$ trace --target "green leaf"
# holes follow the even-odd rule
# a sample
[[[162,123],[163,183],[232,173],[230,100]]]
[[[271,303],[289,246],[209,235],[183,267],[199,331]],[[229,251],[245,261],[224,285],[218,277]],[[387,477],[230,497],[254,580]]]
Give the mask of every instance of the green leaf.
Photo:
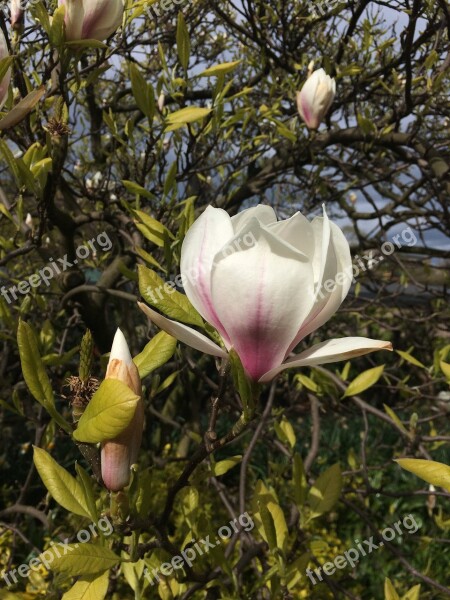
[[[65,6],[61,4],[53,13],[49,35],[49,38],[52,44],[53,45],[58,47],[63,43],[65,35],[64,33],[65,25],[64,27],[65,10]]]
[[[343,484],[341,470],[339,464],[334,464],[318,477],[308,494],[308,502],[311,509],[310,519],[315,518],[331,510],[339,499]]]
[[[400,600],[400,599],[393,585],[390,580],[387,578],[385,579],[384,588],[384,592],[385,600]]]
[[[205,108],[193,106],[189,106],[172,113],[168,115],[167,120],[168,126],[166,127],[166,131],[170,131],[175,130],[189,123],[195,122],[200,120],[204,118],[210,114],[212,110],[211,108]]]
[[[299,509],[304,505],[306,499],[307,493],[307,481],[303,463],[301,456],[297,453],[295,453],[293,458],[292,469],[292,477],[293,481],[294,497],[296,504]]]
[[[92,518],[85,499],[83,488],[77,480],[54,460],[45,450],[34,446],[34,455],[33,459],[37,470],[45,486],[55,501],[68,511],[83,517]]]
[[[211,66],[198,75],[198,77],[210,77],[222,75],[230,72],[234,70],[243,60],[236,60],[238,61],[226,62]]]
[[[309,377],[303,374],[296,374],[294,379],[309,390],[315,393],[319,391],[319,386]]]
[[[104,43],[99,40],[93,39],[82,39],[84,40],[65,41],[65,45],[69,47],[74,47],[75,49],[82,48],[108,49],[108,45]]]
[[[445,362],[441,360],[439,363],[440,368],[444,375],[446,379],[450,381],[450,364]]]
[[[274,523],[271,512],[270,512],[262,501],[258,500],[257,503],[259,515],[261,520],[265,536],[264,536],[269,546],[270,550],[273,550],[277,548],[277,537]]]
[[[408,362],[412,364],[421,368],[427,368],[425,365],[415,358],[408,352],[397,350],[396,349],[396,353],[402,358]]]
[[[420,600],[420,593],[421,587],[420,583],[409,590],[402,598],[402,600]]]
[[[50,564],[51,569],[71,577],[80,576],[84,577],[101,573],[108,570],[117,564],[122,561],[113,551],[105,547],[88,543],[77,543],[70,544],[63,549],[56,544],[42,553],[39,557],[42,561],[45,560]]]
[[[288,540],[288,529],[284,514],[275,497],[267,488],[262,481],[259,480],[256,485],[254,495],[252,499],[252,504],[254,516],[254,520],[259,532],[268,544],[271,550],[277,548],[285,553]]]
[[[17,339],[23,375],[26,383],[31,393],[37,401],[45,407],[54,406],[54,397],[50,381],[44,367],[39,351],[37,339],[32,327],[20,319],[18,327]]]
[[[4,78],[8,71],[11,66],[12,66],[14,59],[12,56],[6,56],[0,60],[0,82]]]
[[[161,331],[152,338],[150,342],[146,345],[141,353],[136,356],[133,360],[139,372],[141,379],[142,379],[158,368],[165,364],[173,355],[176,349],[177,341],[176,339],[165,332]]]
[[[24,119],[33,109],[46,92],[46,86],[42,86],[37,89],[32,91],[13,108],[8,112],[4,118],[0,120],[0,131],[14,127]]]
[[[396,414],[390,407],[385,404],[383,404],[384,408],[385,411],[396,424],[405,434],[409,435],[409,433],[406,428],[403,424],[400,419]]]
[[[147,303],[156,308],[172,319],[203,328],[203,320],[185,295],[180,293],[163,280],[153,271],[142,265],[138,265],[139,279],[139,285],[140,293]]]
[[[242,455],[237,455],[226,459],[222,460],[214,464],[212,470],[214,476],[218,477],[226,473],[235,466],[240,463],[242,459]]]
[[[138,106],[144,115],[152,122],[155,112],[155,99],[153,87],[144,78],[136,64],[132,63],[130,65],[130,77],[132,92]]]
[[[261,386],[249,378],[244,368],[238,355],[233,348],[229,353],[232,375],[235,387],[240,395],[244,410],[244,414],[247,418],[252,410],[253,411],[256,401],[260,393]]]
[[[81,482],[81,486],[83,490],[83,495],[85,499],[86,505],[89,511],[91,519],[96,523],[99,517],[95,499],[93,484],[93,479],[79,463],[75,463],[75,468]]]
[[[126,384],[116,379],[106,379],[101,384],[97,391],[96,391],[79,421],[77,429],[73,432],[73,437],[78,441],[86,443],[96,443],[114,439],[128,426],[134,415],[139,398]]]
[[[396,462],[404,469],[416,475],[425,481],[435,486],[441,487],[450,493],[450,466],[438,462],[421,459],[406,459],[397,459]]]
[[[129,180],[121,180],[126,190],[139,196],[142,196],[151,200],[154,200],[154,195],[143,187],[136,183]]]
[[[368,389],[377,383],[382,374],[384,369],[384,364],[367,370],[357,376],[349,385],[344,393],[343,397],[357,395]]]
[[[167,228],[161,223],[143,211],[135,210],[134,213],[142,222],[145,228],[139,227],[139,223],[136,224],[145,237],[160,247],[164,247],[164,243],[165,237],[169,237],[173,239],[173,236]]]
[[[176,38],[177,48],[178,55],[180,63],[185,70],[187,69],[189,64],[190,50],[190,41],[189,34],[183,14],[180,10],[178,13],[177,26]]]
[[[54,404],[54,397],[50,381],[47,374],[41,357],[39,351],[37,338],[32,328],[26,322],[19,320],[17,336],[18,345],[23,375],[28,388],[33,396],[47,411],[50,415],[66,433],[71,433],[72,429],[62,416],[57,411]]]
[[[109,574],[107,570],[106,572],[99,576],[100,577],[93,576],[89,578],[84,578],[77,581],[70,590],[69,590],[63,595],[62,600],[104,600],[108,590],[109,580]]]

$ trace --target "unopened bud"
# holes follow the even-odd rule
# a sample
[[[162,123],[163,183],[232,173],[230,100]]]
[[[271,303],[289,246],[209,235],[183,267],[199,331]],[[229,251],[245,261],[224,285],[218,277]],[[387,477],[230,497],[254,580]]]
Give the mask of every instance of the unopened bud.
[[[138,370],[132,359],[126,340],[121,330],[117,329],[114,339],[107,368],[105,379],[117,379],[124,383],[140,398],[136,407],[134,416],[128,427],[114,439],[103,442],[101,452],[101,465],[103,482],[110,491],[119,491],[129,484],[131,466],[137,459],[141,443],[144,420],[144,407],[142,397],[142,391],[140,378]]]

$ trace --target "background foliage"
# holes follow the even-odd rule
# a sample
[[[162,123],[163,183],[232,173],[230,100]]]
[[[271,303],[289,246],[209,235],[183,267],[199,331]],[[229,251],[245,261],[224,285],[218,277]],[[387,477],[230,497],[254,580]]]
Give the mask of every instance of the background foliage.
[[[6,289],[62,257],[74,264],[77,247],[105,231],[113,244],[108,252],[100,248],[50,281],[11,302],[0,296],[1,386],[1,564],[6,571],[30,560],[56,540],[73,537],[94,518],[110,510],[108,494],[92,476],[91,467],[69,436],[74,396],[66,381],[79,373],[79,349],[86,329],[92,331],[94,354],[91,376],[101,381],[115,328],[122,327],[135,357],[154,334],[134,302],[140,297],[137,267],[141,268],[141,294],[155,276],[172,281],[179,272],[180,243],[195,217],[210,203],[231,213],[263,201],[274,206],[281,218],[299,210],[308,215],[318,214],[324,201],[329,215],[344,227],[356,255],[380,258],[382,244],[411,226],[418,243],[404,245],[371,269],[363,270],[339,314],[312,336],[308,343],[349,334],[391,340],[396,352],[284,375],[264,390],[258,416],[241,436],[197,465],[187,487],[179,483],[184,468],[201,455],[211,403],[221,385],[214,360],[160,337],[162,357],[145,374],[146,425],[138,475],[126,506],[116,512],[114,537],[94,541],[97,548],[139,561],[114,563],[107,576],[95,573],[96,598],[396,598],[416,598],[420,583],[420,599],[449,597],[449,490],[434,488],[399,468],[394,459],[405,456],[449,462],[448,236],[450,7],[446,1],[406,0],[315,3],[274,0],[186,0],[156,14],[145,1],[127,2],[123,28],[107,43],[78,49],[64,45],[62,22],[49,20],[56,3],[42,0],[29,6],[24,31],[10,33],[6,2],[1,6],[0,20],[14,55],[13,85],[4,113],[33,90],[44,90],[36,108],[16,126],[2,128],[0,183],[0,278]],[[254,516],[256,528],[196,560],[193,570],[166,578],[153,588],[142,576],[144,566],[155,568],[193,540],[216,530],[244,511]],[[423,525],[415,535],[406,535],[314,588],[304,574],[308,562],[314,568],[411,512]],[[338,94],[326,123],[317,133],[309,133],[296,114],[295,98],[312,60],[336,78]],[[0,594],[1,599],[62,598],[80,573],[73,567],[55,568],[49,573],[43,568]],[[43,449],[71,474],[72,496],[85,503],[82,512],[50,498],[32,462],[32,444]],[[225,436],[240,414],[240,401],[229,380],[224,384],[217,433]],[[307,492],[328,471],[327,504],[311,519],[315,496]],[[64,599],[84,597],[78,589]],[[123,523],[128,510],[134,522]]]

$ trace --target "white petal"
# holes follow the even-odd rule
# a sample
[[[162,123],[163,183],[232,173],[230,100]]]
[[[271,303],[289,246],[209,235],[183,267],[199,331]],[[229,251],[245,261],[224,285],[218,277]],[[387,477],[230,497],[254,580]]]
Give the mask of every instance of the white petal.
[[[274,209],[267,205],[260,204],[255,207],[250,208],[243,211],[232,217],[231,219],[235,234],[236,233],[245,228],[252,218],[256,218],[262,225],[268,225],[272,223],[276,223],[277,219]]]
[[[346,337],[348,338],[333,339],[317,344],[305,351],[289,359],[282,365],[267,372],[260,378],[259,382],[267,382],[273,379],[273,377],[283,370],[294,367],[315,366],[349,359],[360,356],[379,350],[388,350],[392,351],[392,343],[381,340],[377,340],[361,337]]]
[[[58,6],[65,5],[65,34],[67,41],[74,41],[82,39],[82,32],[85,13],[84,3],[77,0],[59,0]]]
[[[132,359],[127,342],[120,328],[118,328],[114,337],[113,343],[111,349],[109,360],[110,363],[114,359],[120,360],[129,365],[133,363]]]
[[[195,349],[210,355],[226,358],[227,353],[207,337],[193,329],[185,325],[169,319],[161,315],[143,303],[138,302],[138,306],[147,316],[150,320],[160,328],[180,341]]]
[[[233,236],[233,229],[230,217],[226,211],[209,206],[194,223],[185,236],[181,251],[181,261],[180,268],[184,290],[192,304],[203,317],[207,321],[215,327],[224,338],[226,335],[214,308],[211,296],[211,274],[214,257],[217,253]]]
[[[117,28],[121,25],[122,21],[124,7],[123,0],[82,0],[85,12],[83,20],[82,39],[91,39],[104,40],[114,33]]]
[[[310,314],[304,322],[290,347],[289,352],[307,335],[320,327],[333,316],[347,295],[352,279],[352,268],[349,244],[338,226],[329,221],[324,208],[324,217],[315,218],[312,224],[315,236],[316,249],[313,261],[313,266],[315,273],[316,299]]]
[[[291,246],[269,232],[254,217],[248,224],[215,258],[212,276],[212,297],[218,315],[225,328],[232,345],[238,353],[245,368],[252,378],[257,379],[268,370],[278,365],[283,361],[290,343],[310,310],[314,300],[312,280],[312,267],[308,258]]]
[[[296,212],[291,218],[266,225],[266,227],[270,232],[279,237],[304,254],[312,260],[314,253],[315,245],[314,234],[311,223],[300,212]]]
[[[322,279],[322,284],[316,304],[312,312],[312,318],[308,318],[304,324],[301,331],[301,339],[317,329],[327,322],[337,311],[343,301],[346,297],[350,288],[352,280],[352,263],[349,244],[340,228],[335,224],[330,222],[331,236],[330,245],[333,249],[336,260],[335,272],[327,273],[328,279]],[[322,295],[326,302],[321,302]],[[333,290],[327,293],[327,288]]]

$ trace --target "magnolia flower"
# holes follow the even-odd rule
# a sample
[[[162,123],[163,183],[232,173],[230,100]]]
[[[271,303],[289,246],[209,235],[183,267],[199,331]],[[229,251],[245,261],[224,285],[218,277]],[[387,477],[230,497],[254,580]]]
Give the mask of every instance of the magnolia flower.
[[[336,92],[336,83],[322,68],[317,70],[308,78],[301,91],[297,93],[297,104],[300,115],[309,129],[317,129],[329,110],[333,102]]]
[[[3,78],[0,82],[0,110],[5,103],[7,99],[8,94],[8,90],[11,78],[11,68],[9,68],[7,72]],[[0,60],[1,60],[9,56],[8,48],[6,40],[4,34],[0,28]]]
[[[67,41],[75,41],[89,39],[104,40],[114,33],[120,25],[122,21],[124,7],[123,0],[58,0],[58,6],[65,5],[65,32]]]
[[[11,0],[10,8],[11,12],[11,27],[14,29],[20,29],[23,22],[24,13],[23,6],[23,0]]]
[[[333,339],[317,344],[295,356],[290,357],[290,353],[306,336],[320,327],[335,313],[346,296],[352,282],[352,267],[349,245],[339,227],[329,221],[324,208],[323,216],[309,222],[299,211],[287,220],[278,221],[272,207],[259,205],[230,218],[226,211],[210,207],[197,219],[186,235],[181,252],[181,274],[186,295],[203,318],[217,329],[227,350],[235,349],[248,375],[255,381],[267,382],[285,368],[325,364],[358,356],[380,349],[393,349],[389,342],[356,337]],[[143,304],[138,305],[157,326],[194,348],[217,357],[225,357],[227,352],[202,334],[184,325],[168,319]]]
[[[127,385],[136,395],[140,396],[133,419],[126,429],[116,438],[102,443],[101,454],[101,469],[103,482],[110,491],[118,491],[124,488],[129,482],[131,465],[136,462],[140,448],[144,421],[144,410],[141,383],[137,367],[133,362],[126,340],[121,330],[117,329],[113,343],[107,368],[105,379],[118,379]]]

